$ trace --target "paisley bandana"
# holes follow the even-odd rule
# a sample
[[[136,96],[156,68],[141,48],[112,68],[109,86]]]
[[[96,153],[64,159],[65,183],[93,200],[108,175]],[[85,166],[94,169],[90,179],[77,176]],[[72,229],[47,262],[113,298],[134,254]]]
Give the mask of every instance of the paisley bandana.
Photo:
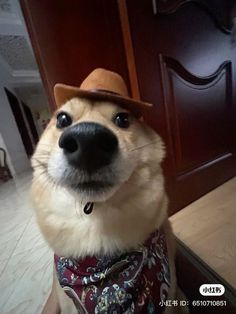
[[[156,230],[145,243],[136,250],[113,256],[96,256],[79,259],[55,256],[54,261],[59,283],[69,297],[71,297],[79,313],[111,314],[128,313],[162,313],[165,309],[160,305],[167,299],[170,282],[170,274],[168,262],[167,248],[165,234],[160,230]]]

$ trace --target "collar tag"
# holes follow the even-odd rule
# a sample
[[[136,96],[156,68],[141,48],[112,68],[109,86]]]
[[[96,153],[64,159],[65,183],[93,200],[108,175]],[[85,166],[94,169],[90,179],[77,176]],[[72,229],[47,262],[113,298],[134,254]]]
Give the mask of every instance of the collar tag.
[[[90,215],[92,211],[94,206],[94,203],[90,202],[86,203],[86,204],[84,208],[84,213],[88,215],[89,213]]]

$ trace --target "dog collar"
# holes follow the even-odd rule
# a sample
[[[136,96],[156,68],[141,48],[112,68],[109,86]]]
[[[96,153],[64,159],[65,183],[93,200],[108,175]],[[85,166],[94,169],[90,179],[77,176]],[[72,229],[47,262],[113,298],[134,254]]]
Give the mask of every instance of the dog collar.
[[[61,286],[69,297],[71,297],[79,313],[160,313],[164,310],[161,306],[162,302],[167,299],[170,282],[170,275],[167,251],[166,238],[163,231],[157,229],[149,238],[145,243],[136,250],[111,257],[107,256],[96,256],[77,259],[64,257],[54,256],[55,267],[58,279]]]

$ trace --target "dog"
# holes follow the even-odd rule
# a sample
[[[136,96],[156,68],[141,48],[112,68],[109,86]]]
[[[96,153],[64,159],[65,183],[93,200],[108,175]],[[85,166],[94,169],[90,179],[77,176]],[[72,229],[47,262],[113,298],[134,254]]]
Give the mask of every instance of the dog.
[[[143,110],[151,110],[150,105],[129,98],[124,81],[118,74],[104,69],[96,69],[89,75],[80,88],[76,88],[58,84],[55,89],[55,98],[59,107],[53,115],[38,144],[32,159],[33,174],[32,189],[32,199],[38,223],[43,235],[55,254],[54,261],[54,286],[62,313],[169,313],[172,309],[164,306],[166,300],[176,299],[176,280],[174,260],[174,245],[172,233],[167,214],[168,200],[165,190],[161,164],[165,156],[165,150],[163,142],[159,135],[144,122],[142,115]]]

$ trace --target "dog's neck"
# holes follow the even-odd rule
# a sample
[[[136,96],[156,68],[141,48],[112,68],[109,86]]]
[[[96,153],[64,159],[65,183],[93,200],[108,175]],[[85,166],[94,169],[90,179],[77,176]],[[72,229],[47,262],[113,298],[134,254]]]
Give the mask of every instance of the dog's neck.
[[[139,186],[129,183],[123,184],[120,190],[112,197],[103,203],[95,202],[93,212],[89,215],[85,215],[83,209],[86,203],[82,204],[76,201],[65,192],[56,190],[43,189],[43,193],[47,194],[45,198],[39,193],[42,201],[38,202],[37,217],[41,228],[53,250],[59,255],[79,257],[90,255],[103,253],[110,254],[114,252],[131,250],[144,242],[152,232],[160,226],[166,217],[167,202],[163,186],[163,177],[161,171],[152,175],[148,182],[144,179]],[[60,236],[63,230],[63,237]]]

